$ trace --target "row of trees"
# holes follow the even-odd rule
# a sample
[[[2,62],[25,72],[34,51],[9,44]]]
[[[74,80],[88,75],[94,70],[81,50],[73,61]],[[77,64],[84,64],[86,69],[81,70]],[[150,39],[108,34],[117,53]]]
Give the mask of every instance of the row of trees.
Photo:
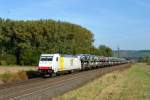
[[[145,63],[150,64],[150,56],[146,56],[141,58],[140,57],[139,62],[141,62]]]
[[[94,40],[93,37],[93,33],[86,29],[78,25],[72,24],[67,22],[63,22],[51,20],[42,20],[22,21],[17,21],[6,19],[7,20],[3,19],[0,18],[0,64],[8,64],[29,65],[37,65],[38,60],[41,53],[52,53],[73,54],[77,54],[84,53],[101,55],[106,56],[111,56],[112,52],[110,48],[103,45],[96,49],[93,45]]]

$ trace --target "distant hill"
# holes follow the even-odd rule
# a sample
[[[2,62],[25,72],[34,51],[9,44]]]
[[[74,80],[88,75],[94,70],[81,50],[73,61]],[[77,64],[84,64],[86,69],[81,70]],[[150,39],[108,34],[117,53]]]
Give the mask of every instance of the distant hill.
[[[150,56],[150,50],[120,50],[119,52],[119,56],[122,57],[128,57],[137,58],[141,57]],[[118,57],[116,56],[118,56],[118,51],[114,51],[114,56]]]

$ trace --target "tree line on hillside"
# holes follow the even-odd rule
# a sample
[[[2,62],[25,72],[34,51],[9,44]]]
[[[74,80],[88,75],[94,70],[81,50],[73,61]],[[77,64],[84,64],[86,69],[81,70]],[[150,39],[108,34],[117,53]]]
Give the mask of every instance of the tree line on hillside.
[[[111,56],[112,52],[111,48],[108,47],[103,45],[98,48],[94,47],[93,44],[94,40],[93,37],[93,33],[89,31],[89,30],[78,25],[65,22],[50,20],[30,20],[25,21],[21,20],[20,21],[16,20],[4,19],[0,18],[0,64],[3,65],[37,65],[39,58],[41,53],[51,53],[72,54],[80,54],[82,53],[99,55],[106,56]]]
[[[150,56],[147,56],[139,58],[139,62],[146,63],[150,65]]]

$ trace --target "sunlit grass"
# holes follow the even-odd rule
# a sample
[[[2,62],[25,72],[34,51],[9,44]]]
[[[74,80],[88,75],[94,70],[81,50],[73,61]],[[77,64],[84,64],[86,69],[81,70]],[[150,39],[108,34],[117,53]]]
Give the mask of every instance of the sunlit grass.
[[[77,89],[69,92],[61,96],[54,98],[54,100],[149,100],[150,98],[150,66],[145,64],[134,64],[131,68],[122,72],[118,71],[113,72],[105,75],[89,83],[84,86]]]

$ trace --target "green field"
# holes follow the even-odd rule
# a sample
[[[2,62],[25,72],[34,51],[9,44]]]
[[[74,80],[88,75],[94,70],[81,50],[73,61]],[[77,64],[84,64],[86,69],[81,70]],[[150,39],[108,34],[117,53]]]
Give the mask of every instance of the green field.
[[[52,99],[57,100],[150,100],[150,66],[143,64],[137,63],[139,64],[135,64],[130,68],[124,71],[117,71],[107,74],[103,76],[98,79],[94,80],[94,81],[87,84],[75,90],[69,92],[61,96],[59,96]]]

